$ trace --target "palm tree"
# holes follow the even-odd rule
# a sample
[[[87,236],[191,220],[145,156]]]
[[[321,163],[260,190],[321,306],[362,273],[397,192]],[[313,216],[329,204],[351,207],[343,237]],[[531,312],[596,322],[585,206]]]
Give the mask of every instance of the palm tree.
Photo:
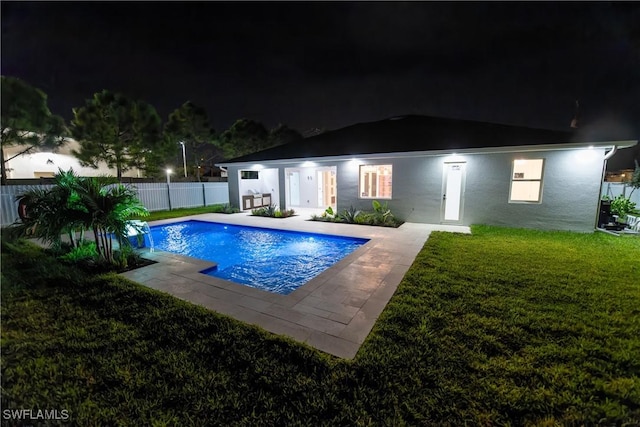
[[[114,263],[113,246],[113,236],[121,246],[129,244],[127,237],[127,232],[130,225],[128,219],[134,215],[146,216],[148,212],[138,199],[135,191],[129,187],[121,184],[115,184],[108,178],[102,177],[80,178],[75,187],[81,203],[88,211],[90,215],[85,224],[86,228],[93,231],[97,251],[99,256],[110,263]]]
[[[73,248],[83,243],[85,230],[92,230],[98,256],[109,263],[115,263],[112,238],[116,239],[121,246],[129,244],[127,233],[129,226],[128,218],[134,215],[147,216],[148,212],[138,199],[135,191],[110,177],[78,177],[71,169],[67,172],[60,170],[56,176],[55,185],[52,189],[44,190],[38,189],[29,191],[16,198],[26,207],[24,218],[14,226],[16,230],[22,237],[38,238],[57,247],[61,246],[61,236],[66,233]]]
[[[16,230],[20,236],[40,239],[56,247],[60,247],[62,241],[60,237],[64,234],[68,236],[72,247],[77,247],[83,239],[83,223],[87,213],[86,209],[78,203],[77,196],[75,196],[74,186],[78,178],[72,170],[65,172],[61,170],[55,177],[55,186],[50,189],[34,189],[26,192],[15,199],[26,208],[20,223],[15,226]]]

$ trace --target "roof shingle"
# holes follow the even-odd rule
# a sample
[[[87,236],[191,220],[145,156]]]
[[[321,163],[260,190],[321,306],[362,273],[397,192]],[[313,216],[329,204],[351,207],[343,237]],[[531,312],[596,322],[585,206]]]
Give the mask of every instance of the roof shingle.
[[[223,163],[256,162],[270,160],[310,158],[385,153],[465,149],[569,143],[580,142],[578,132],[538,129],[465,120],[410,115],[373,122],[361,123],[307,138],[300,141],[275,147],[226,161]]]

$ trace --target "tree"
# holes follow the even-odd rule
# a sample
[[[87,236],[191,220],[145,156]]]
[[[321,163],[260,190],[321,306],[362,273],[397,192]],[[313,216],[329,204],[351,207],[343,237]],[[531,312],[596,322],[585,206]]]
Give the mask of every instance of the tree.
[[[634,160],[635,166],[635,168],[630,181],[629,180],[629,184],[632,188],[632,189],[629,195],[630,199],[633,193],[636,189],[640,189],[640,166],[637,160]]]
[[[223,149],[225,158],[228,159],[241,156],[276,146],[298,141],[303,138],[301,134],[285,125],[280,124],[275,128],[268,131],[261,123],[247,119],[239,119],[230,128],[221,135],[218,141],[218,145]]]
[[[63,118],[52,114],[47,105],[47,97],[45,93],[20,79],[6,76],[1,76],[1,113],[0,128],[1,136],[0,165],[1,183],[6,185],[6,163],[15,157],[32,152],[39,148],[57,148],[66,142],[67,129]],[[4,159],[4,149],[13,146],[25,146],[20,151],[8,158]]]
[[[127,231],[129,227],[128,219],[135,215],[146,216],[148,212],[138,199],[135,191],[129,187],[119,183],[115,184],[109,178],[101,177],[79,178],[75,187],[80,203],[90,214],[90,221],[84,225],[93,232],[94,239],[99,258],[111,264],[115,262],[111,235],[118,241],[120,247],[130,244],[127,237]]]
[[[55,185],[52,189],[31,189],[15,198],[20,204],[26,206],[19,223],[15,224],[15,229],[20,237],[38,238],[56,248],[60,247],[62,242],[61,238],[63,234],[67,236],[72,247],[77,247],[83,237],[84,224],[88,221],[86,209],[76,203],[78,198],[74,196],[74,186],[78,178],[72,170],[65,172],[61,171],[54,177]]]
[[[113,177],[79,177],[71,170],[65,172],[61,170],[56,174],[54,187],[46,190],[38,189],[30,190],[17,197],[18,201],[26,206],[24,217],[12,227],[20,237],[37,238],[60,248],[62,235],[68,236],[71,246],[76,248],[83,244],[85,231],[92,231],[99,259],[114,265],[115,261],[111,235],[122,245],[130,244],[127,238],[128,218],[134,215],[148,215],[148,211],[139,201],[135,192],[131,188],[118,183]]]
[[[85,106],[73,109],[74,118],[71,123],[72,136],[80,143],[80,150],[73,153],[83,165],[97,168],[100,161],[104,161],[111,168],[116,168],[118,181],[122,178],[122,173],[132,168],[137,168],[151,172],[155,171],[168,149],[166,142],[161,135],[161,120],[154,107],[143,101],[133,100],[124,95],[103,90],[87,100]]]
[[[218,141],[219,146],[223,151],[226,159],[238,157],[258,151],[269,147],[269,142],[268,138],[269,134],[266,128],[261,123],[247,119],[239,119],[227,130],[223,132]]]
[[[207,155],[213,146],[213,142],[215,138],[215,131],[211,126],[205,109],[187,101],[180,107],[170,114],[167,122],[164,127],[164,136],[170,143],[176,145],[182,142],[185,144],[187,155],[193,159],[193,165],[197,175],[198,181],[200,181],[201,166],[203,158],[203,155]]]
[[[269,147],[271,147],[291,143],[298,142],[303,139],[303,136],[298,132],[280,123],[278,126],[270,131],[268,139],[269,141]]]

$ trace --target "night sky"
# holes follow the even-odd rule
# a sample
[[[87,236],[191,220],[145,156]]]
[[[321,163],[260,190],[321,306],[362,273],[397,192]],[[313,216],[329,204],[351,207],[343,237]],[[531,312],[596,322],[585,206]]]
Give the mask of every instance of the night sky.
[[[216,131],[223,131],[240,117],[257,120],[272,128],[281,122],[302,132],[314,128],[333,129],[364,121],[372,121],[405,114],[421,114],[554,129],[567,129],[575,112],[575,99],[581,102],[581,126],[605,122],[636,138],[640,136],[640,4],[633,2],[611,3],[587,2],[504,2],[441,3],[429,2],[325,2],[321,3],[223,2],[174,3],[170,2],[38,2],[2,2],[2,74],[19,77],[48,93],[51,110],[70,120],[72,109],[101,89],[119,91],[153,104],[163,118],[187,100],[206,107]]]

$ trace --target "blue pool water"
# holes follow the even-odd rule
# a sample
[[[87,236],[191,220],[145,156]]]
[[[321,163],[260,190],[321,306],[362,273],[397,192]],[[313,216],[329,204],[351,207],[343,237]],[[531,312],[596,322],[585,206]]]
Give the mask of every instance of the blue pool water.
[[[269,229],[190,220],[171,224],[150,227],[155,249],[219,263],[217,267],[201,272],[212,276],[280,294],[286,295],[313,278],[368,241],[367,239]]]

